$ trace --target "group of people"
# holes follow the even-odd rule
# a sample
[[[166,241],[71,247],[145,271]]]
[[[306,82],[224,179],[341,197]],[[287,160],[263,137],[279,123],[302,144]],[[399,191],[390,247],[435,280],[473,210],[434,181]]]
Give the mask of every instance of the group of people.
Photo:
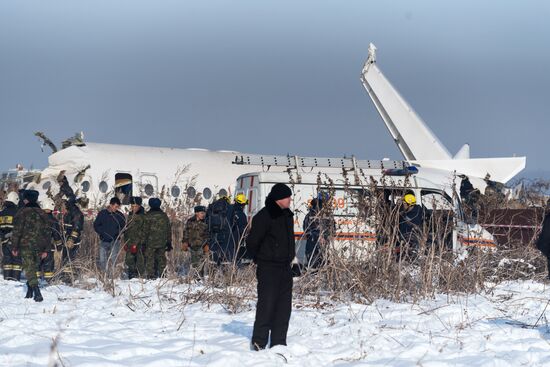
[[[38,302],[43,300],[38,284],[39,277],[43,276],[46,281],[50,281],[57,270],[60,280],[71,281],[74,277],[72,262],[75,258],[80,246],[84,219],[83,215],[76,203],[76,198],[70,195],[57,198],[57,205],[53,198],[47,197],[38,203],[39,192],[32,190],[22,190],[18,192],[9,192],[5,200],[4,208],[0,213],[0,239],[2,243],[3,261],[2,265],[4,279],[19,281],[21,277],[21,271],[24,271],[28,288],[26,298],[33,298]]]

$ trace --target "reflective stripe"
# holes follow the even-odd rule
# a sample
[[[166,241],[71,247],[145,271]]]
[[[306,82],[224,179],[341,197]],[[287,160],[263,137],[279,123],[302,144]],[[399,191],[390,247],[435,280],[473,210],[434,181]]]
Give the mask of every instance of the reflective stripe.
[[[3,270],[13,270],[13,266],[11,265],[4,265],[3,268]]]
[[[12,270],[19,271],[23,270],[22,269],[22,266],[18,265],[12,265]]]
[[[8,227],[13,227],[13,216],[1,216],[0,219],[0,225],[12,225]]]

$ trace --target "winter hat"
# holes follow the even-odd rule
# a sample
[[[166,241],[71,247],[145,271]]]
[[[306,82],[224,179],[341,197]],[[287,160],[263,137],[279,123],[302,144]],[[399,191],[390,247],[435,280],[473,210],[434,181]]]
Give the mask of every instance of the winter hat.
[[[276,183],[272,188],[269,194],[270,198],[275,201],[283,199],[291,196],[292,194],[291,188],[282,183]]]
[[[130,199],[130,204],[142,205],[142,198],[140,197],[132,196]]]
[[[25,190],[23,195],[23,199],[26,200],[31,203],[36,203],[38,199],[39,193],[38,191],[34,190]]]
[[[194,212],[196,213],[201,212],[206,212],[206,207],[204,206],[195,206],[194,208]]]
[[[41,201],[41,208],[44,210],[48,210],[53,211],[55,208],[55,203],[51,198],[47,197],[45,199]]]
[[[161,206],[161,200],[157,198],[150,198],[148,202],[149,205],[151,209],[159,209]]]

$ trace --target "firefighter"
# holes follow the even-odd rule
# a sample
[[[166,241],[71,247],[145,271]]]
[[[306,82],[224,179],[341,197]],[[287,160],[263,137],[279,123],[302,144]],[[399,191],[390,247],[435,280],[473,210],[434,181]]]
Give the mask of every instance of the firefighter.
[[[145,271],[144,254],[145,250],[143,237],[144,217],[145,212],[142,206],[142,197],[131,197],[130,200],[131,208],[131,212],[128,217],[127,226],[125,233],[125,239],[126,243],[124,247],[126,252],[125,263],[127,267],[128,279],[143,276],[145,275]]]
[[[231,235],[231,224],[228,219],[228,215],[230,215],[230,198],[226,196],[223,196],[208,206],[206,217],[206,222],[208,226],[210,251],[213,264],[219,266],[222,264],[227,264],[233,259],[227,246],[232,242]]]
[[[229,254],[236,254],[238,262],[244,261],[245,262],[249,257],[246,252],[246,248],[244,242],[245,233],[248,222],[248,218],[244,211],[245,206],[248,204],[248,200],[243,193],[240,193],[235,196],[234,202],[231,207],[229,212],[229,216],[231,235],[227,246]],[[229,260],[233,261],[233,257]]]
[[[0,241],[2,246],[3,262],[2,260],[3,275],[4,279],[9,280],[19,281],[22,268],[22,260],[20,255],[14,256],[12,253],[12,233],[14,225],[14,219],[18,210],[19,196],[17,192],[9,192],[4,203],[4,208],[0,213]]]
[[[160,198],[152,198],[148,201],[150,209],[144,217],[144,231],[145,253],[145,258],[146,276],[150,279],[155,279],[163,275],[166,265],[166,252],[172,251],[171,234],[171,225],[168,216],[162,211]]]
[[[68,283],[72,283],[76,277],[74,261],[78,253],[80,247],[82,230],[83,230],[84,218],[83,214],[76,205],[73,196],[67,200],[62,200],[61,205],[59,225],[59,230],[61,237],[56,244],[57,249],[61,251],[62,257],[60,271],[60,276],[61,280]]]
[[[206,213],[206,208],[203,206],[196,206],[194,209],[194,215],[189,219],[187,221],[184,229],[182,241],[182,250],[186,252],[190,250],[191,258],[191,267],[190,271],[193,277],[200,278],[204,276],[204,266],[206,262],[206,256],[209,252],[208,237],[208,227],[205,221]]]
[[[305,253],[307,264],[310,269],[316,269],[323,264],[325,258],[326,248],[333,237],[336,230],[336,224],[330,212],[330,198],[327,193],[320,192],[317,197],[311,201],[309,212],[304,219],[303,223],[304,233],[307,240]]]
[[[420,238],[424,223],[425,215],[423,208],[419,205],[417,203],[415,195],[411,193],[408,193],[403,196],[403,209],[400,213],[399,218],[399,235],[401,256],[416,256],[419,246]]]
[[[45,258],[41,259],[39,264],[38,269],[37,277],[43,276],[45,281],[50,282],[55,274],[55,250],[56,252],[55,240],[60,237],[58,236],[59,227],[58,222],[54,216],[53,212],[55,208],[55,202],[51,198],[47,198],[41,201],[40,205],[45,214],[48,219],[48,225],[51,230],[50,242],[50,246],[47,252],[47,256]]]
[[[34,190],[26,190],[24,194],[24,199],[25,207],[18,212],[14,219],[14,224],[12,244],[12,254],[15,256],[21,253],[23,263],[23,267],[27,280],[27,292],[25,298],[33,298],[37,303],[43,300],[39,287],[37,275],[39,260],[47,258],[49,247],[51,244],[51,228],[48,224],[48,218],[44,212],[37,203],[39,193]]]

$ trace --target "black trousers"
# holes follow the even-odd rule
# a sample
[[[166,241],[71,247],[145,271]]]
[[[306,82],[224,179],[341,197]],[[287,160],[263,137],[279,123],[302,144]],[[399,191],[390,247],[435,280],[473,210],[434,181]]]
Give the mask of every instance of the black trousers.
[[[258,283],[257,289],[258,293],[258,297],[255,320],[252,338],[252,343],[261,349],[267,347],[269,336],[271,340],[270,346],[281,345],[286,345],[286,339],[291,312],[292,292],[293,282],[290,264],[284,265],[259,264],[256,271]]]

